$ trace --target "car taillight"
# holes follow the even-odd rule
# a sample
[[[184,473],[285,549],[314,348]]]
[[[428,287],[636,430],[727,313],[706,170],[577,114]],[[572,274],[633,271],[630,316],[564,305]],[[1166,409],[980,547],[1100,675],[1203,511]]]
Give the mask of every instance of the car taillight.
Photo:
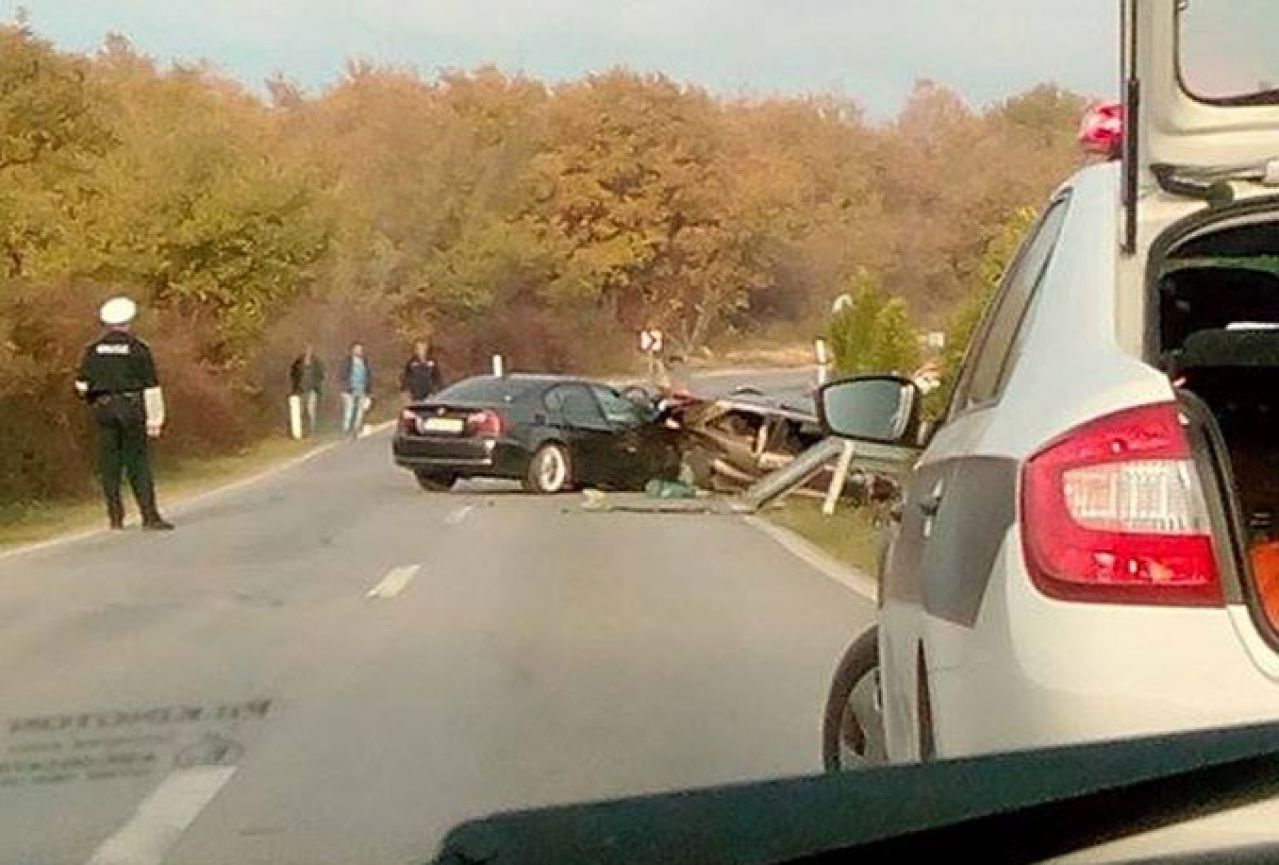
[[[483,437],[491,437],[496,438],[503,435],[505,426],[504,420],[501,414],[492,410],[483,410],[469,415],[467,419],[467,432],[472,435]]]
[[[1179,410],[1173,402],[1146,406],[1108,416],[1078,428],[1047,446],[1028,461],[1023,473],[1022,528],[1026,562],[1035,585],[1045,594],[1061,600],[1194,606],[1222,605],[1223,598],[1206,504]]]
[[[1089,155],[1100,156],[1106,159],[1117,159],[1121,156],[1124,137],[1124,110],[1121,103],[1113,102],[1106,102],[1091,106],[1086,112],[1081,122],[1078,137],[1082,149]]]
[[[400,428],[403,433],[416,433],[418,430],[417,424],[418,418],[414,411],[407,409],[403,409],[400,416]]]

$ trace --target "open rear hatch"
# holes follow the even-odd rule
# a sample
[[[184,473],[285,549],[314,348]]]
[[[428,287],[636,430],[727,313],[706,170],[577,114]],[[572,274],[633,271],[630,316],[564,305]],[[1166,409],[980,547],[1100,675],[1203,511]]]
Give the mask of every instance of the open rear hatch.
[[[1275,137],[1279,122],[1279,8],[1273,0],[1127,0],[1125,67],[1128,79],[1139,86],[1136,108],[1139,153],[1142,164],[1216,168],[1269,162],[1279,158]]]
[[[1195,413],[1206,411],[1228,507],[1231,539],[1243,577],[1243,594],[1264,637],[1279,650],[1279,49],[1279,3],[1274,0],[1123,0],[1124,194],[1123,250],[1140,255],[1150,244],[1149,273],[1153,288],[1146,343],[1148,356],[1168,372]]]
[[[1125,251],[1136,251],[1139,211],[1144,193],[1155,188],[1177,195],[1201,198],[1218,205],[1279,186],[1279,50],[1279,4],[1269,0],[1123,0],[1124,171]]]

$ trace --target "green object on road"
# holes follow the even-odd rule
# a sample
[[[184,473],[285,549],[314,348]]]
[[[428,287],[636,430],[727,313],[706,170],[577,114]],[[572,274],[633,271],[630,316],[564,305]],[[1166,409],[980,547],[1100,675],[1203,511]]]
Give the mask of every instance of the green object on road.
[[[696,497],[697,492],[695,487],[682,481],[673,481],[658,479],[653,479],[646,484],[645,491],[647,497],[661,499],[687,499]]]

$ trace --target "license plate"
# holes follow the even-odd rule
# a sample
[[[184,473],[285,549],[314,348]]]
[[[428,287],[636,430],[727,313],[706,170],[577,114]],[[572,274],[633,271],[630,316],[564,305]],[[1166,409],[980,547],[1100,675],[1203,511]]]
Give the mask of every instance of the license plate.
[[[465,424],[464,420],[458,418],[444,417],[432,417],[425,419],[422,423],[422,430],[425,432],[459,434],[463,432],[465,428]]]

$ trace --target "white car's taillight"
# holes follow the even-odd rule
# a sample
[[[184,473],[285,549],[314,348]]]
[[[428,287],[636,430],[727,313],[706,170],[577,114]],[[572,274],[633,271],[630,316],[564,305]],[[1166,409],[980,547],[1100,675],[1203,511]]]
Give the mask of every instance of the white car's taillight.
[[[1048,445],[1028,461],[1023,474],[1021,525],[1027,565],[1036,586],[1047,595],[1064,600],[1144,604],[1221,605],[1223,600],[1208,512],[1179,411],[1174,402],[1136,408],[1099,419],[1074,430]]]

